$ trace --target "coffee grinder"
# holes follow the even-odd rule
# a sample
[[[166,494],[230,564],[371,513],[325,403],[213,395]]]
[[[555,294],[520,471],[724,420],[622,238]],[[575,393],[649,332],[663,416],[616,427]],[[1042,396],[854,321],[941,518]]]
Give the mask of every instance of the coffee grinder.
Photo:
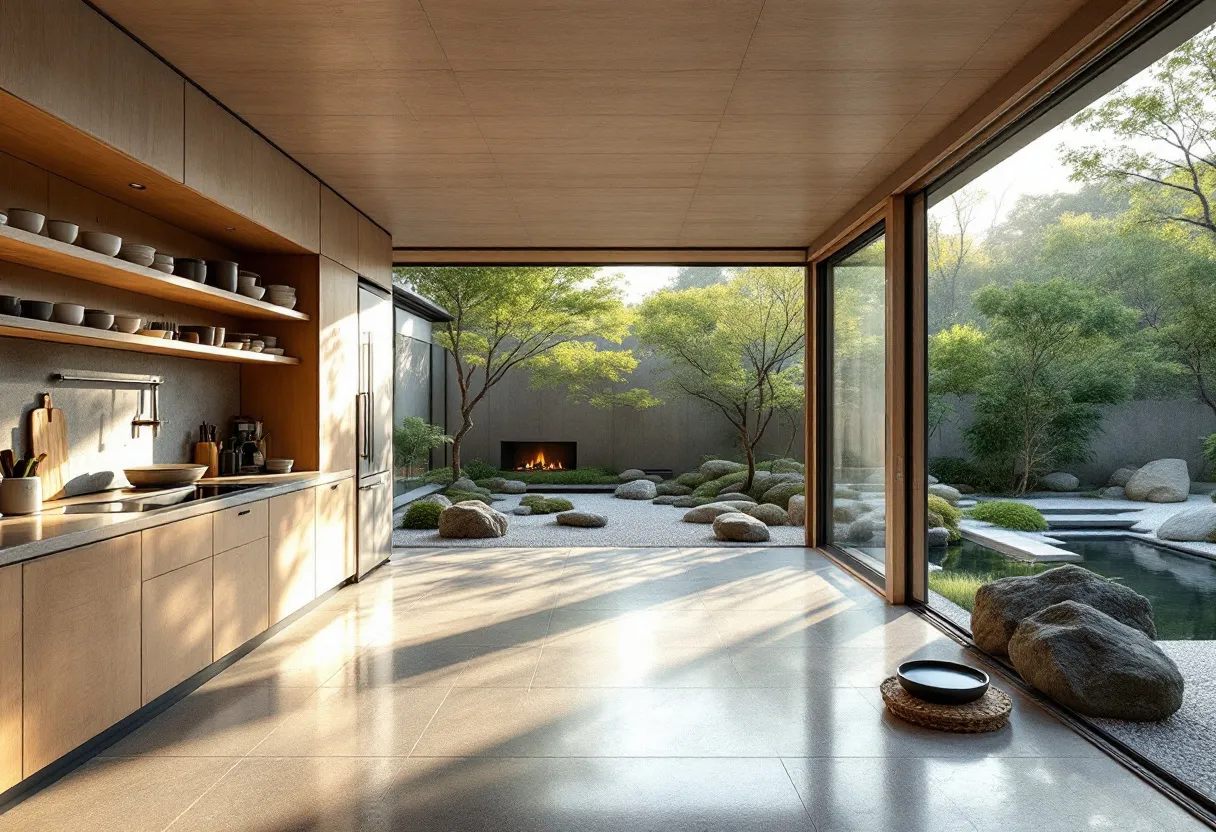
[[[233,436],[231,446],[236,454],[239,474],[256,474],[261,472],[265,461],[261,443],[263,439],[263,426],[260,421],[244,416],[240,416],[232,418]]]

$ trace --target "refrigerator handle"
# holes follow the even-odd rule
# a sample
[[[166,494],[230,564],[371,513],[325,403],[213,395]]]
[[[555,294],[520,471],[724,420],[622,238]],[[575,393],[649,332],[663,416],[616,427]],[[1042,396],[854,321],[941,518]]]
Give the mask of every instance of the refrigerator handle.
[[[369,458],[367,446],[367,422],[366,403],[367,393],[359,393],[356,398],[357,399],[356,414],[356,422],[357,455],[360,460]]]

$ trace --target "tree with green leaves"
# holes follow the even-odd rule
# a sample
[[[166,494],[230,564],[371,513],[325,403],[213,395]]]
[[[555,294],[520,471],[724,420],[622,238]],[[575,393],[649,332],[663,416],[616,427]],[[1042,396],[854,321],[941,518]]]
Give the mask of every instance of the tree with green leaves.
[[[431,451],[453,442],[453,438],[445,433],[440,426],[427,423],[422,417],[412,416],[403,419],[402,423],[393,429],[394,460],[397,467],[406,470],[422,464],[427,458]]]
[[[436,342],[449,351],[454,365],[461,423],[452,440],[452,478],[461,476],[461,442],[473,427],[473,414],[490,390],[515,370],[531,370],[534,386],[566,386],[572,400],[599,406],[623,405],[642,408],[658,402],[644,390],[616,390],[638,364],[629,349],[601,349],[602,344],[620,344],[629,331],[631,319],[614,276],[598,275],[595,267],[494,267],[413,267],[398,270],[398,277],[450,312],[454,319],[437,327]]]
[[[978,385],[974,420],[964,433],[975,458],[996,478],[1020,494],[1033,487],[1039,475],[1063,465],[1088,459],[1090,440],[1100,426],[1099,405],[1121,402],[1129,393],[1135,378],[1126,356],[1133,351],[1137,314],[1108,293],[1095,291],[1067,280],[1055,279],[1037,283],[1019,282],[1008,288],[990,285],[975,293],[975,307],[988,321],[987,338],[992,369]]]
[[[735,430],[747,459],[748,471],[745,488],[750,488],[755,472],[757,446],[777,413],[801,403],[804,384],[802,358],[805,340],[803,269],[783,267],[753,267],[740,270],[724,282],[678,291],[662,291],[647,298],[638,309],[635,332],[641,345],[665,360],[663,384],[673,392],[697,399],[720,413]]]
[[[930,336],[928,346],[929,377],[927,402],[928,418],[928,433],[931,437],[943,424],[952,421],[957,412],[954,402],[965,396],[975,394],[992,369],[990,348],[985,334],[972,324],[958,324]]]

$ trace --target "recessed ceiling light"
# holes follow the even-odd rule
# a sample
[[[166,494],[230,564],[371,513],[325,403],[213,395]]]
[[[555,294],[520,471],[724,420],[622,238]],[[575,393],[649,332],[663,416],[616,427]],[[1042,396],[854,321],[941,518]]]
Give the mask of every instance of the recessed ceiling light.
[[[146,186],[140,183],[132,182],[128,184],[130,188],[141,191],[146,190]]]
[[[237,227],[233,226],[225,226],[225,230],[231,232],[235,231]]]

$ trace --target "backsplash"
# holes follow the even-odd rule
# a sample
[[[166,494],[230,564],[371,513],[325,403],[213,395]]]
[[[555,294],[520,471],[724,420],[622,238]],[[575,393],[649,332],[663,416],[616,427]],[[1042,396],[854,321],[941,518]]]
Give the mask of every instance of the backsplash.
[[[223,436],[231,417],[240,413],[240,375],[238,365],[75,346],[0,338],[0,448],[12,447],[21,457],[28,442],[28,411],[38,406],[39,393],[50,392],[55,406],[63,410],[68,423],[72,478],[139,464],[191,461],[200,421],[217,423]],[[51,373],[96,372],[163,376],[159,403],[160,417],[167,421],[154,441],[150,427],[141,428],[138,436],[133,436],[131,422],[139,411],[139,389],[131,386],[113,387],[100,382],[64,383],[49,381]]]

